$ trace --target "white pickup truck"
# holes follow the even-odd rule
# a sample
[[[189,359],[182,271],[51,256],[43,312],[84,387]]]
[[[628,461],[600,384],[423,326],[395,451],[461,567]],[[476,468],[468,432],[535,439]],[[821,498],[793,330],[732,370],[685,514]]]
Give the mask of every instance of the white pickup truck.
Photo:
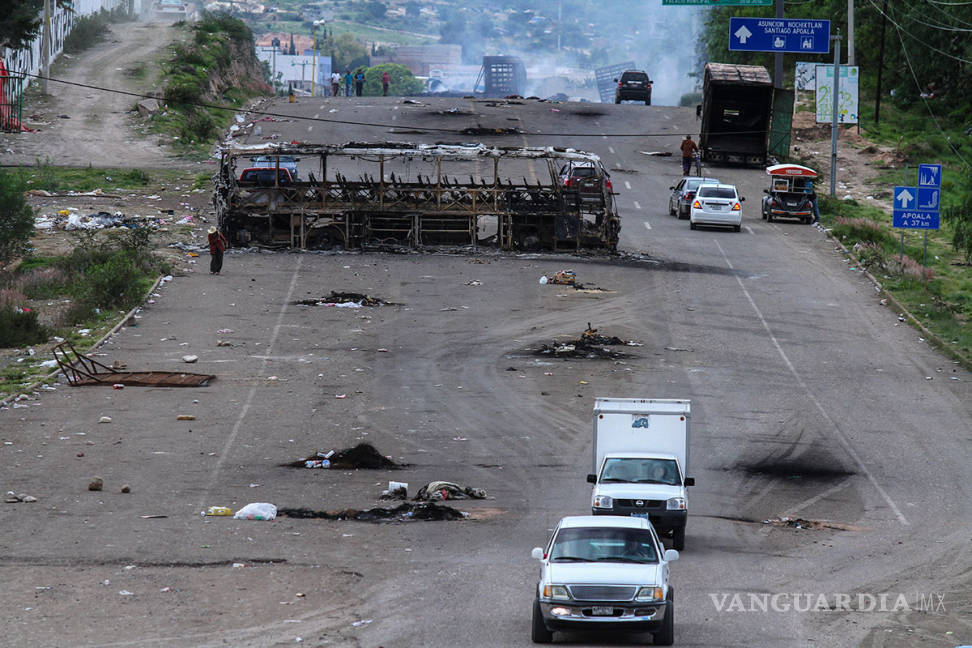
[[[627,633],[652,633],[654,645],[672,645],[674,641],[674,591],[669,581],[669,563],[678,559],[678,551],[664,548],[652,526],[645,518],[576,516],[563,518],[558,524],[545,548],[533,548],[532,556],[541,561],[542,567],[532,614],[532,640],[536,643],[550,643],[553,639],[553,632],[612,631]]]
[[[694,485],[694,478],[686,476],[689,466],[689,434],[690,400],[656,399],[603,398],[595,399],[593,473],[587,475],[587,481],[594,484],[592,496],[592,514],[597,515],[636,516],[648,518],[659,534],[672,534],[672,546],[677,550],[684,549],[688,502],[686,487]]]

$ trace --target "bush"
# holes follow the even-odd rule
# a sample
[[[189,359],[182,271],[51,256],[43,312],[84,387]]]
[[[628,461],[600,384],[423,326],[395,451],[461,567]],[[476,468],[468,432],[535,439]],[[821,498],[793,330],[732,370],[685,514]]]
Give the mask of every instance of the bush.
[[[164,98],[166,102],[181,105],[198,103],[202,95],[202,89],[200,84],[196,81],[188,79],[179,79],[167,86],[164,91]]]
[[[24,197],[25,181],[23,175],[16,175],[0,170],[0,266],[6,265],[9,261],[25,252],[29,245],[29,241],[34,229],[33,211]]]
[[[894,240],[892,234],[878,223],[867,218],[849,218],[841,216],[837,218],[832,232],[842,240],[847,240],[867,242],[880,246],[894,246]]]
[[[36,312],[20,309],[7,305],[0,305],[0,347],[4,348],[19,347],[45,342],[49,336],[48,330],[38,322]]]
[[[189,140],[204,141],[215,137],[218,133],[218,128],[211,114],[202,109],[188,111],[186,115],[186,123],[182,130],[181,137]]]

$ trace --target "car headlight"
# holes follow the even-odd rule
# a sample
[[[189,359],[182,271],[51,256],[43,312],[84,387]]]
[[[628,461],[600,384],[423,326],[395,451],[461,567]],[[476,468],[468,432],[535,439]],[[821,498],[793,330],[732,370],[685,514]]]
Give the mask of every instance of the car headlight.
[[[687,503],[685,498],[679,497],[667,499],[667,510],[687,510]]]
[[[661,587],[645,586],[640,588],[635,598],[635,600],[639,602],[656,601],[661,601],[665,599]]]
[[[561,585],[554,585],[548,584],[544,586],[543,594],[544,598],[554,600],[570,600],[570,597],[565,586]]]
[[[611,496],[603,495],[596,495],[593,500],[593,508],[609,509],[613,508],[613,499]]]

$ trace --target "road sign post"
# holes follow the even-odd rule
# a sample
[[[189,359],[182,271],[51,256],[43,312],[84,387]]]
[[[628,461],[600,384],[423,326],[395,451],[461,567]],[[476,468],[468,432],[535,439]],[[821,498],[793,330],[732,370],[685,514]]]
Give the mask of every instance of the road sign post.
[[[940,216],[942,164],[920,164],[918,172],[918,184],[914,186],[895,186],[893,193],[893,208],[892,223],[893,227],[904,229],[923,229],[924,233],[922,267],[926,268],[927,254],[927,231],[940,229]],[[904,231],[902,232],[901,249],[899,261],[903,262]]]

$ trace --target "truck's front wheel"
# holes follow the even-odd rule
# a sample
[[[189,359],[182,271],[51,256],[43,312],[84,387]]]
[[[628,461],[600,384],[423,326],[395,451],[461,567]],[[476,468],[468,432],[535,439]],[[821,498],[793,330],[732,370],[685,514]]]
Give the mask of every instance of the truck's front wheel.
[[[533,607],[531,639],[535,643],[550,643],[553,639],[553,633],[547,629],[544,623],[539,601],[536,599]]]
[[[680,551],[684,549],[685,539],[685,527],[683,526],[681,527],[676,527],[673,531],[673,549]]]
[[[670,595],[667,601],[665,616],[661,630],[653,634],[653,645],[670,646],[674,644],[674,604],[673,597]]]

